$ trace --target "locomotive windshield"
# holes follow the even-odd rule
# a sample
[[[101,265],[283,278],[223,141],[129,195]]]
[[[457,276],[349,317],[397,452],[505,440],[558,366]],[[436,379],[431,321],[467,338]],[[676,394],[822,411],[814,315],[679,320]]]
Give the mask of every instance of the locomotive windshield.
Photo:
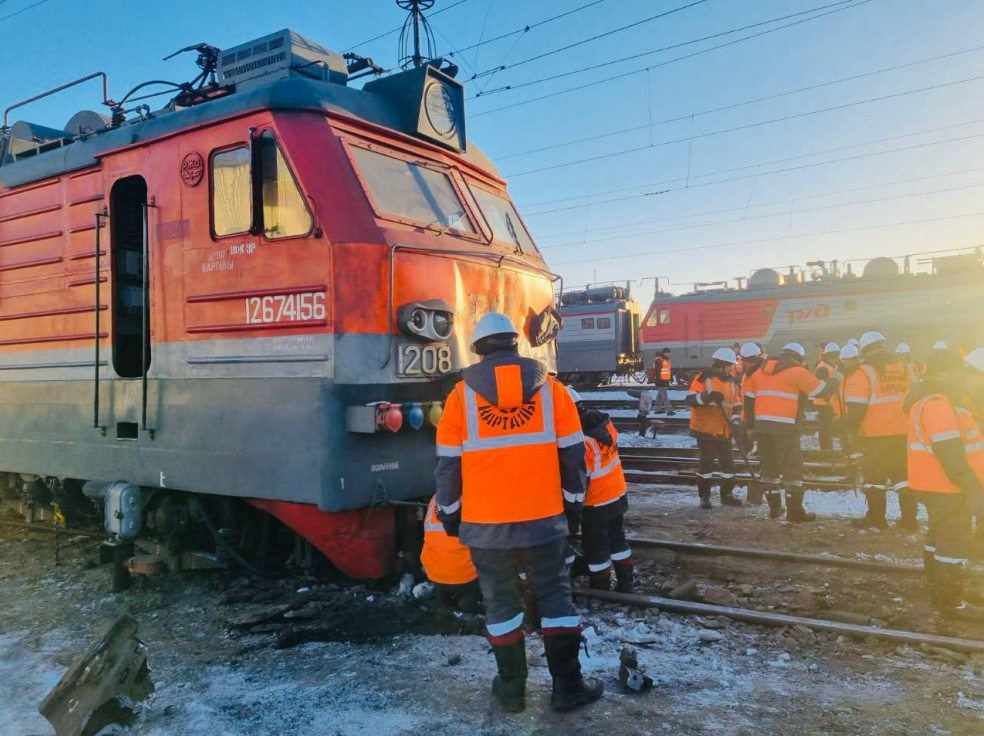
[[[404,219],[434,227],[475,235],[475,228],[448,174],[419,164],[372,151],[360,146],[353,146],[352,150],[361,170],[363,178],[378,211]]]
[[[495,240],[516,246],[524,253],[533,253],[538,251],[523,224],[513,203],[507,199],[477,187],[472,187],[473,193],[485,217],[491,226]]]

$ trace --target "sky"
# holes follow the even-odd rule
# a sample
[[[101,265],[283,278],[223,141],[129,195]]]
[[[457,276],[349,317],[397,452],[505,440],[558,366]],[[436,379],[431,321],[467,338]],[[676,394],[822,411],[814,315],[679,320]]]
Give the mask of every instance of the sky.
[[[683,294],[699,282],[730,281],[763,267],[803,267],[808,261],[865,259],[973,247],[984,242],[984,0],[543,0],[438,0],[429,12],[439,53],[459,63],[466,88],[468,137],[495,161],[549,265],[571,285],[632,280],[636,297],[647,302],[658,276],[661,289]],[[164,62],[162,57],[198,41],[229,47],[286,27],[339,52],[352,49],[389,68],[399,60],[396,32],[406,14],[391,0],[293,0],[171,0],[158,4],[116,0],[0,0],[0,100],[4,106],[93,71],[106,70],[115,96],[150,78],[186,80],[197,74],[192,54]],[[61,128],[78,109],[98,107],[98,85],[94,82],[24,109],[30,121]]]

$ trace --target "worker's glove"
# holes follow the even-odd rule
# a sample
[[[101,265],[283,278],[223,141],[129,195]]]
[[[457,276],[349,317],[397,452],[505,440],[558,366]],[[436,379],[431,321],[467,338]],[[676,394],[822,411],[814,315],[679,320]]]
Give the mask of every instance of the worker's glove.
[[[450,537],[458,538],[459,534],[460,518],[452,520],[443,520],[442,523],[446,534]]]
[[[731,416],[730,422],[732,426],[736,429],[741,428],[743,423],[741,415],[736,414]]]
[[[724,404],[724,396],[722,392],[716,391],[710,391],[708,395],[708,399],[713,403],[720,405]]]
[[[565,513],[568,525],[569,536],[575,536],[579,533],[581,521],[581,513],[578,511],[567,511]]]

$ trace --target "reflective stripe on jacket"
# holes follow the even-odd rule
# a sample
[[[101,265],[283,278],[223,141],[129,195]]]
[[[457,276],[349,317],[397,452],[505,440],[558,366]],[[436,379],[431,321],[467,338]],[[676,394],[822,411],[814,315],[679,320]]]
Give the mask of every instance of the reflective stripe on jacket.
[[[477,572],[472,561],[469,549],[460,543],[457,538],[448,535],[438,517],[438,507],[436,495],[430,500],[424,521],[424,540],[420,559],[429,580],[435,583],[446,585],[463,585],[477,579]]]
[[[967,463],[980,482],[984,482],[984,440],[979,427],[970,412],[960,407],[954,407],[943,394],[930,394],[917,402],[910,411],[908,423],[908,448],[907,457],[909,486],[915,490],[952,494],[961,493],[962,489],[950,479],[934,448],[938,443],[959,440],[963,447]]]
[[[785,427],[792,429],[797,423],[800,410],[800,397],[812,398],[822,393],[828,382],[818,379],[806,368],[796,365],[777,371],[777,362],[771,362],[760,371],[761,375],[755,384],[754,425],[758,431],[770,426],[774,428]]]
[[[911,385],[911,373],[903,362],[898,361],[884,366],[884,375],[871,365],[864,364],[850,376],[845,387],[845,400],[850,410],[852,405],[866,407],[859,429],[859,437],[897,436],[906,434],[908,422],[903,407],[903,400]]]
[[[691,409],[689,428],[694,436],[730,438],[732,434],[730,419],[741,406],[741,389],[734,380],[723,380],[715,376],[702,373],[695,377],[689,388],[687,402]],[[725,396],[723,406],[711,402],[709,395],[714,390]]]
[[[527,403],[523,400],[519,365],[495,366],[495,378],[498,391],[498,405],[492,404],[463,381],[459,382],[449,396],[437,431],[437,452],[439,457],[461,457],[461,499],[440,511],[448,516],[460,510],[463,525],[472,524],[493,525],[532,521],[562,515],[565,510],[565,502],[579,507],[584,499],[584,487],[562,488],[559,451],[576,446],[583,460],[583,438],[576,408],[564,387],[549,376]]]
[[[592,437],[585,437],[588,486],[585,501],[585,507],[599,507],[615,502],[626,493],[626,484],[617,446],[617,431],[613,423],[609,420],[607,428],[614,442],[611,446],[604,445]]]

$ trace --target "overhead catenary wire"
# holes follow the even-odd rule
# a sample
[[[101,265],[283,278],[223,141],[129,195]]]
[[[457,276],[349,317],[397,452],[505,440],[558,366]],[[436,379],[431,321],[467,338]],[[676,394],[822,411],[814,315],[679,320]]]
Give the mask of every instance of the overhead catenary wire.
[[[537,22],[513,30],[485,40],[481,40],[477,43],[459,48],[449,55],[453,56],[489,44],[517,35],[525,34],[532,30],[555,21],[608,1],[610,0],[593,0],[593,1]]]
[[[976,52],[984,51],[984,45],[895,65],[789,90],[696,112],[688,113],[669,118],[576,139],[494,157],[499,161],[530,155],[573,145],[596,141],[604,138],[653,128],[658,126],[687,120],[776,99],[795,94],[802,93],[912,67]]]
[[[709,1],[707,0],[693,0],[687,4],[676,7],[620,27],[585,38],[513,63],[506,66],[501,66],[486,70],[477,74],[478,78],[517,67],[552,56],[559,53],[638,27],[650,22],[667,17]]]
[[[818,162],[813,162],[785,168],[733,177],[692,184],[681,189],[692,189],[724,183],[749,179],[754,177],[771,175],[820,166],[833,164],[904,151],[913,150],[951,143],[981,138],[984,134],[976,134],[960,137],[885,150]],[[555,208],[551,210],[543,210],[527,215],[529,217],[555,212],[577,209],[584,206],[591,206],[643,197],[662,195],[676,189],[667,189],[595,202],[585,205],[571,205],[567,207]]]
[[[824,108],[772,118],[765,120],[668,140],[594,156],[559,163],[518,172],[510,172],[503,175],[514,180],[518,177],[588,163],[655,148],[707,138],[816,115],[926,92],[984,80],[984,75],[975,76],[880,96],[867,98]]]
[[[984,122],[984,117],[974,120],[866,141],[828,149],[824,149],[794,156],[757,162],[752,164],[697,174],[691,174],[690,178],[701,178],[720,174],[724,174],[781,163],[785,163],[806,158],[858,148],[920,135],[934,133]],[[530,203],[526,206],[535,207],[602,196],[686,181],[686,178],[680,178],[651,183],[576,195]],[[580,206],[590,206],[590,204],[584,204]]]
[[[873,0],[843,0],[839,2],[748,26],[765,25],[787,18],[799,16],[827,8],[833,8],[818,14],[733,40],[638,69],[620,73],[578,85],[477,113],[469,117],[476,118],[539,101],[578,91],[619,79],[641,73],[648,73],[652,70],[776,32],[866,4]],[[653,53],[706,40],[711,38],[736,32],[742,29],[729,31],[690,41],[647,53]],[[577,73],[606,66],[614,62],[607,62],[570,73]],[[570,74],[563,74],[541,79],[541,81],[549,81]],[[512,86],[499,90],[490,90],[486,95],[496,91],[504,91],[508,89],[518,89],[520,86]],[[532,83],[523,83],[527,86]]]
[[[815,232],[792,234],[772,237],[677,248],[652,251],[648,251],[599,257],[554,263],[552,266],[570,265],[584,263],[594,263],[607,260],[617,260],[658,255],[751,245],[810,237],[815,237],[884,228],[915,225],[984,216],[984,211],[966,213],[913,220],[892,222]],[[970,248],[977,246],[966,246]]]
[[[541,246],[539,250],[550,250],[562,248],[569,248],[673,232],[780,217],[788,217],[794,215],[847,207],[921,197],[970,189],[984,187],[984,182],[970,183],[918,192],[905,193],[817,206],[799,209],[794,209],[746,217],[742,217],[703,223],[697,223],[668,228],[663,228],[582,241],[576,241],[550,246]],[[980,167],[974,171],[983,171],[984,167]],[[744,210],[745,206],[733,209]]]
[[[6,20],[12,18],[28,11],[39,6],[44,4],[50,0],[39,0],[32,4],[24,7],[16,11],[6,15],[0,17],[0,21]]]
[[[758,208],[789,204],[795,202],[894,186],[980,172],[984,171],[984,166],[930,175],[819,193],[785,198],[751,205],[754,208]],[[626,227],[635,227],[746,210],[746,205],[732,207],[636,222],[547,235],[538,235],[537,240],[538,244],[555,237],[568,237],[620,229]],[[600,242],[606,239],[591,241],[574,241],[560,245],[539,246],[540,251],[593,242]],[[790,214],[788,209],[768,215],[772,216],[784,216]],[[650,234],[654,231],[647,231],[639,234]],[[759,219],[757,216],[743,219]]]
[[[403,29],[402,25],[369,39],[360,42],[344,49],[342,53],[348,52],[360,47],[394,34],[399,32]],[[427,17],[432,18],[470,1],[468,0],[458,0],[453,3],[429,14]]]

